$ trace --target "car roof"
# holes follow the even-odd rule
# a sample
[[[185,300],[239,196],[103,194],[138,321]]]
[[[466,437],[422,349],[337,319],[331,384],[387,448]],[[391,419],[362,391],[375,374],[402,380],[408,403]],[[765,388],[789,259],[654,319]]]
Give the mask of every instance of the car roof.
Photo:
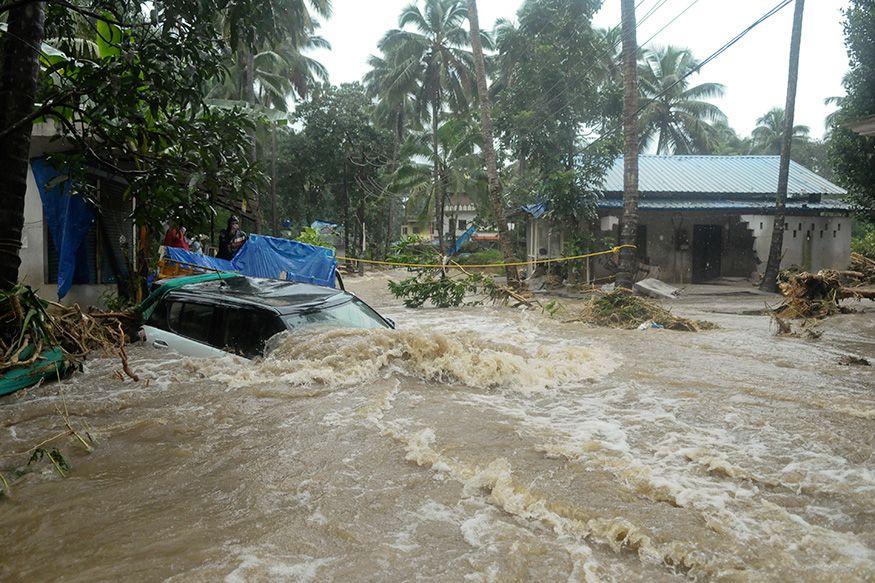
[[[291,313],[310,306],[343,301],[352,296],[345,292],[332,288],[302,283],[240,276],[234,278],[188,284],[178,287],[168,293],[168,299],[193,299],[228,305],[245,305],[270,308],[280,314]]]

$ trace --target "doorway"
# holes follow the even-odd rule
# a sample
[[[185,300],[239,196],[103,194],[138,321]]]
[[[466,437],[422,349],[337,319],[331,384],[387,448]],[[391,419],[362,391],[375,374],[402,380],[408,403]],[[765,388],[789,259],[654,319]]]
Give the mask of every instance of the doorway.
[[[722,225],[695,225],[693,232],[692,261],[692,283],[699,283],[719,278],[721,274],[722,236]]]

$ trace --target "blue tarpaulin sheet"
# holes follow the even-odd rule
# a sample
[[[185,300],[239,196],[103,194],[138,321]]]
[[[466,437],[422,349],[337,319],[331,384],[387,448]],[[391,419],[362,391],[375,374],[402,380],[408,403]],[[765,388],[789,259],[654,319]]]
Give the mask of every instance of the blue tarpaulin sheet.
[[[176,262],[185,267],[199,266],[214,271],[234,271],[234,267],[231,261],[208,256],[198,253],[187,251],[181,248],[165,247],[164,253],[166,258]]]
[[[335,287],[336,258],[334,252],[327,248],[309,245],[292,240],[258,235],[251,235],[231,261],[223,260],[175,248],[165,248],[165,256],[172,261],[176,261],[186,267],[198,266],[211,270],[236,272],[247,276],[272,279],[282,279],[331,287]]]
[[[236,271],[248,276],[276,279],[282,279],[331,287],[335,285],[336,258],[334,252],[327,248],[309,245],[293,240],[257,235],[251,235],[243,246],[231,261]]]
[[[534,203],[536,204],[522,205],[521,210],[529,214],[536,219],[541,218],[549,209],[548,203],[544,202]]]
[[[81,245],[95,224],[95,212],[90,203],[81,197],[70,195],[72,184],[43,158],[33,158],[30,163],[42,202],[44,219],[48,227],[50,236],[58,254],[58,297],[63,298],[68,292],[73,283],[85,283],[91,280],[85,248]]]
[[[461,248],[466,242],[468,242],[476,231],[477,230],[475,226],[471,226],[457,239],[454,245],[449,254],[451,256],[455,255]]]

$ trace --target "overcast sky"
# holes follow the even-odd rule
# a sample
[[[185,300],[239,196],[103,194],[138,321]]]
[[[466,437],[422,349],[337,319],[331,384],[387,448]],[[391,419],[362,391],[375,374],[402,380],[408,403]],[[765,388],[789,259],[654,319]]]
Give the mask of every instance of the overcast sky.
[[[725,98],[714,100],[727,115],[730,123],[742,136],[748,135],[755,125],[755,120],[771,108],[784,105],[793,7],[791,3],[690,79],[691,83],[720,82],[726,86]],[[796,123],[810,126],[813,136],[820,137],[824,130],[824,118],[833,108],[824,105],[824,98],[844,93],[840,80],[848,65],[842,32],[842,9],[847,6],[847,0],[809,0],[805,6],[796,112]],[[411,0],[333,0],[334,16],[322,26],[322,34],[332,45],[332,51],[319,51],[314,55],[326,65],[334,84],[359,80],[367,70],[366,58],[377,53],[377,43],[387,29],[397,27],[397,15]],[[778,0],[696,0],[694,6],[651,41],[651,46],[670,44],[690,48],[699,60],[705,58],[775,5]],[[644,0],[637,10],[639,20],[654,6],[661,5],[638,29],[638,41],[643,42],[691,4],[693,0]],[[522,0],[478,0],[481,27],[490,27],[499,17],[514,18]],[[620,0],[606,0],[594,23],[598,27],[613,27],[620,22]]]

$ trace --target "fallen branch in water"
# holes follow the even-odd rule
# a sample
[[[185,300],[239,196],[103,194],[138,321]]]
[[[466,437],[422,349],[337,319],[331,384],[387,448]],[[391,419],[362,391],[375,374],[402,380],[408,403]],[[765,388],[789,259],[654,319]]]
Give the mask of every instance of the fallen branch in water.
[[[77,367],[92,351],[101,350],[108,354],[116,354],[120,357],[124,371],[132,379],[136,381],[138,377],[130,368],[124,346],[128,335],[125,331],[124,323],[134,328],[139,323],[139,315],[135,312],[86,313],[77,305],[67,306],[41,299],[29,286],[19,285],[11,290],[0,292],[0,357],[0,371],[32,365],[42,357],[44,351],[60,347],[63,353],[66,368]]]

